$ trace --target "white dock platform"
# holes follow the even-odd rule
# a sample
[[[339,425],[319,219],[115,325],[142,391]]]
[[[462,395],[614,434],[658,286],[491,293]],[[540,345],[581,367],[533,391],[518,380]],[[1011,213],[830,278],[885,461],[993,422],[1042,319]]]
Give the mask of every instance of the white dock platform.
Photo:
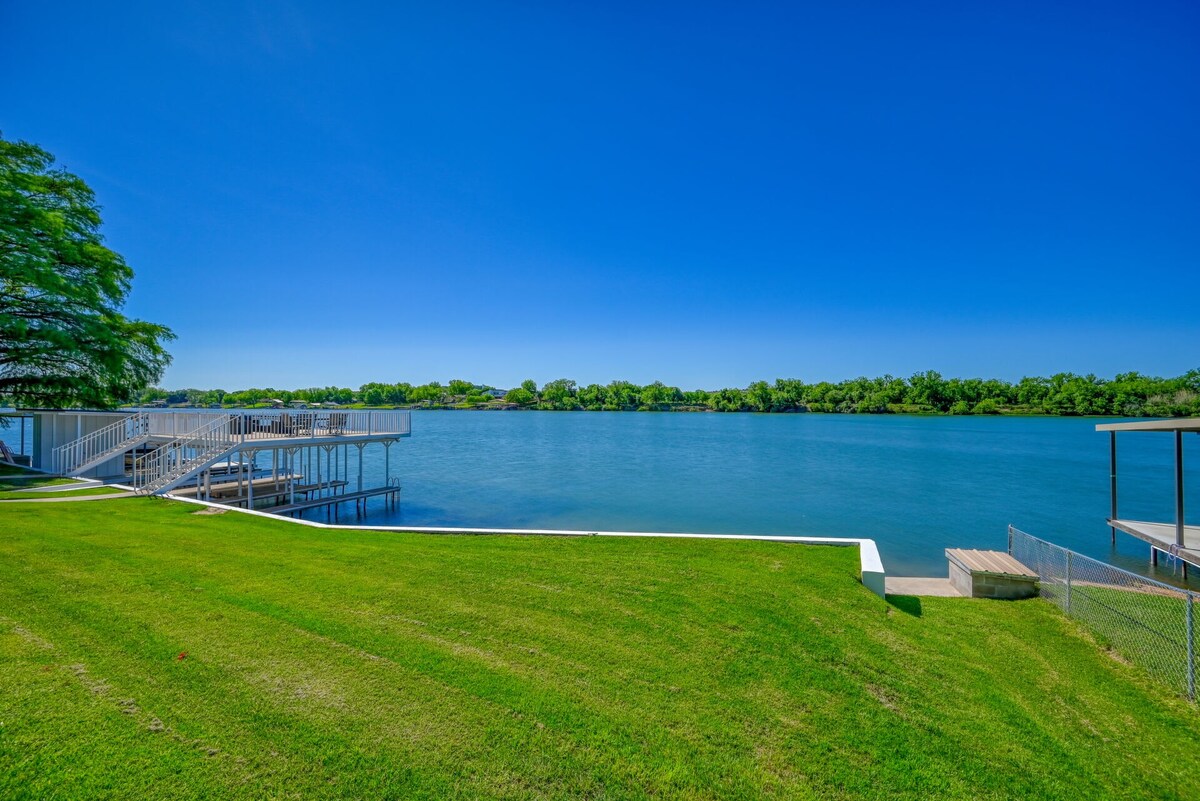
[[[1159,551],[1173,555],[1193,566],[1200,567],[1200,526],[1188,525],[1183,527],[1184,545],[1177,547],[1177,532],[1175,523],[1161,523],[1120,519],[1109,519],[1108,523],[1112,527],[1147,542]]]

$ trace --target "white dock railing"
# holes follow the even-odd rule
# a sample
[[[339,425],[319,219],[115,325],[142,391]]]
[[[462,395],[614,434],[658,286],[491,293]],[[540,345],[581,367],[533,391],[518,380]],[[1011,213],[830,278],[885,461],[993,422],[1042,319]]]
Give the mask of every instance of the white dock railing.
[[[395,435],[404,436],[411,434],[411,412],[358,410],[348,411],[315,411],[265,410],[233,412],[232,432],[241,440],[292,438],[317,438],[327,436]]]
[[[207,410],[169,411],[138,411],[118,421],[54,449],[52,455],[54,472],[65,474],[81,472],[146,442],[169,440],[167,444],[134,460],[134,486],[140,492],[154,492],[195,469],[196,461],[239,444],[265,440],[296,440],[361,436],[410,436],[412,415],[406,411],[360,410],[271,410],[211,411]]]
[[[172,411],[168,412],[150,412],[146,414],[149,419],[148,428],[150,435],[157,437],[184,437],[215,419],[229,416],[228,413],[195,411]]]
[[[209,411],[205,410],[173,411],[152,411],[144,413],[149,418],[148,431],[152,436],[177,438],[185,436],[216,418],[228,419],[231,435],[240,442],[252,440],[290,438],[317,438],[327,436],[395,435],[406,436],[411,434],[411,413],[406,411],[362,410],[299,410],[272,409],[264,410]]]
[[[170,438],[170,442],[133,461],[133,487],[140,493],[154,493],[170,488],[234,447],[257,441],[297,440],[352,436],[408,436],[411,432],[411,413],[391,411],[313,411],[264,410],[228,412],[198,411],[146,412],[145,432],[149,438]]]
[[[69,475],[103,460],[110,455],[115,456],[149,434],[151,425],[150,415],[142,412],[126,416],[120,420],[56,448],[52,452],[52,468],[55,473]]]
[[[188,433],[182,438],[163,445],[150,453],[135,459],[133,467],[133,486],[138,493],[145,494],[152,493],[168,487],[173,483],[187,477],[189,473],[204,466],[237,444],[229,431],[233,416],[228,414],[217,415],[206,415],[211,420]]]

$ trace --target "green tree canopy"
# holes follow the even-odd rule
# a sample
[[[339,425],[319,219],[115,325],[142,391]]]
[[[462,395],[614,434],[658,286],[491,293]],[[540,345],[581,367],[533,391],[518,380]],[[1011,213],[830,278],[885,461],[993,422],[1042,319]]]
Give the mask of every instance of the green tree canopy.
[[[506,394],[505,399],[508,403],[525,404],[531,403],[535,398],[532,392],[522,386],[512,389]]]
[[[93,193],[83,180],[55,166],[54,157],[36,145],[0,139],[0,398],[25,406],[107,408],[134,400],[141,390],[159,379],[170,358],[162,344],[174,337],[167,327],[128,318],[121,313],[134,274],[122,257],[102,244],[100,212]]]
[[[466,396],[474,390],[474,385],[472,382],[459,379],[452,379],[448,385],[448,391],[450,395],[459,396]]]
[[[570,379],[551,381],[539,392],[531,379],[506,393],[506,400],[524,407],[559,410],[635,410],[706,409],[718,412],[762,411],[766,412],[996,414],[1200,416],[1200,368],[1180,376],[1164,378],[1125,372],[1111,380],[1062,372],[1048,378],[1025,377],[1015,384],[1000,379],[946,378],[933,371],[918,373],[909,380],[888,375],[873,378],[862,376],[834,383],[826,381],[810,384],[798,379],[778,379],[772,384],[759,380],[744,388],[681,391],[658,380],[643,387],[620,379],[604,385],[594,383],[580,387]],[[234,392],[150,388],[142,393],[142,402],[251,404],[269,398],[365,403],[369,405],[427,402],[432,405],[448,404],[458,397],[435,381],[426,385],[368,383],[355,392],[345,388],[330,387],[295,390],[251,389]],[[492,397],[473,389],[465,395],[468,403],[491,403]],[[470,383],[460,380],[451,384],[459,388]]]

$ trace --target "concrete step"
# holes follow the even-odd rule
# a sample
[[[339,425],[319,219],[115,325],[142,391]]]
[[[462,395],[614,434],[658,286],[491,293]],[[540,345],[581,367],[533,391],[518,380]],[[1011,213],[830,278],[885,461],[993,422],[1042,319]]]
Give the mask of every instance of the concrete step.
[[[934,597],[963,597],[961,593],[953,586],[948,578],[916,577],[902,577],[886,576],[885,581],[885,591],[887,595],[900,595]]]

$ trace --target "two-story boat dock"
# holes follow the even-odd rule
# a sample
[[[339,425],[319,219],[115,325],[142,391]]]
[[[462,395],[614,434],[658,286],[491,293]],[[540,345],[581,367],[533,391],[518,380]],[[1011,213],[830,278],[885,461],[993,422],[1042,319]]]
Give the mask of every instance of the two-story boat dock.
[[[213,502],[291,515],[318,507],[333,515],[342,504],[354,503],[360,513],[369,499],[379,497],[394,505],[400,492],[399,482],[391,476],[391,447],[411,434],[411,413],[402,411],[274,410],[139,410],[133,411],[19,410],[20,414],[33,417],[31,466],[53,473],[127,484],[140,494],[189,496]],[[364,486],[363,450],[371,445],[384,448],[384,484]]]

